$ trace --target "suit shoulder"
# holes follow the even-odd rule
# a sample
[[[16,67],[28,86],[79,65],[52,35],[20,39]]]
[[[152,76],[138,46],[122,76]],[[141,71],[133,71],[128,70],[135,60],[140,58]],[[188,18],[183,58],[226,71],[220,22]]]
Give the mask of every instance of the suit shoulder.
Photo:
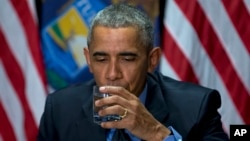
[[[167,76],[164,75],[158,72],[155,72],[155,73],[151,75],[151,79],[158,83],[163,90],[175,91],[176,93],[181,92],[188,92],[196,94],[197,93],[209,93],[216,90],[206,87],[200,85],[195,83],[182,81],[176,80]]]
[[[187,104],[191,103],[201,105],[204,100],[213,98],[214,102],[218,103],[217,107],[218,106],[221,104],[221,101],[219,92],[217,90],[202,86],[194,83],[181,81],[176,80],[169,77],[165,76],[158,72],[156,72],[150,76],[151,82],[151,83],[155,83],[156,86],[159,86],[159,90],[160,88],[163,95],[163,96],[171,101],[173,101],[179,103],[183,103]]]
[[[57,101],[67,102],[68,101],[79,99],[86,99],[86,98],[91,96],[92,86],[93,88],[94,83],[92,82],[88,82],[86,83],[76,84],[65,87],[55,91],[47,96]]]

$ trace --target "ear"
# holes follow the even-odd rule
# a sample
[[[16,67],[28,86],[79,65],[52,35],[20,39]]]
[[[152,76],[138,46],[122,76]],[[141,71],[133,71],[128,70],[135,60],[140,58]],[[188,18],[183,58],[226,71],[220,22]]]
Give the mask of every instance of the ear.
[[[155,47],[150,51],[149,56],[149,61],[148,68],[148,72],[152,73],[155,69],[159,63],[161,55],[161,48],[159,47]]]
[[[90,72],[92,73],[92,68],[91,64],[89,51],[88,47],[84,47],[83,50],[85,58],[89,67]]]

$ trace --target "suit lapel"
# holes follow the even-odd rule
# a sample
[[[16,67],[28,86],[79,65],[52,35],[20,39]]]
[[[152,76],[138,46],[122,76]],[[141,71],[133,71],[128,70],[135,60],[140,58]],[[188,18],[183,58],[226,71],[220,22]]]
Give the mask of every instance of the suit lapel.
[[[167,106],[168,108],[166,101],[164,99],[163,94],[159,85],[152,77],[151,74],[148,78],[148,84],[147,97],[145,105],[146,107],[149,111],[157,120],[165,125],[167,124],[167,120],[169,116],[169,112]]]
[[[81,141],[90,140],[106,141],[106,137],[105,132],[106,130],[99,125],[93,122],[93,115],[90,113],[94,113],[92,111],[92,97],[90,97],[89,100],[86,100],[82,107],[82,115],[83,115],[80,121],[77,121],[77,125],[78,137]]]

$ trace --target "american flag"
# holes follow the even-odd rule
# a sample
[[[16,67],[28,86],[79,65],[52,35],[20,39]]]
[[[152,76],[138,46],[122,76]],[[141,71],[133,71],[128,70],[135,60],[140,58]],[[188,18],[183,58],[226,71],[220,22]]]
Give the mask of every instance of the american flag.
[[[161,60],[160,70],[165,74],[179,80],[190,81],[215,89],[219,90],[222,100],[222,105],[219,111],[222,116],[222,120],[225,131],[229,134],[229,124],[250,124],[250,47],[250,0],[166,0],[165,5],[163,24],[163,54]]]
[[[1,0],[0,3],[0,141],[35,141],[38,129],[39,122],[44,106],[46,95],[44,70],[42,60],[38,30],[36,11],[33,0]]]

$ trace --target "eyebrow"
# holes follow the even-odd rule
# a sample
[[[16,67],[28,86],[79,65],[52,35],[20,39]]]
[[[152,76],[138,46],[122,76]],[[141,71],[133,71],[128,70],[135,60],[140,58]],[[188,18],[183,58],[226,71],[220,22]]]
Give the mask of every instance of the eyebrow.
[[[119,56],[136,56],[134,57],[138,56],[136,53],[130,52],[123,52],[119,53]],[[108,56],[108,54],[104,52],[97,52],[93,53],[93,56]]]
[[[97,52],[93,53],[93,56],[107,56],[108,54],[104,52]]]
[[[119,53],[119,56],[139,56],[135,53],[131,52],[123,52]]]

